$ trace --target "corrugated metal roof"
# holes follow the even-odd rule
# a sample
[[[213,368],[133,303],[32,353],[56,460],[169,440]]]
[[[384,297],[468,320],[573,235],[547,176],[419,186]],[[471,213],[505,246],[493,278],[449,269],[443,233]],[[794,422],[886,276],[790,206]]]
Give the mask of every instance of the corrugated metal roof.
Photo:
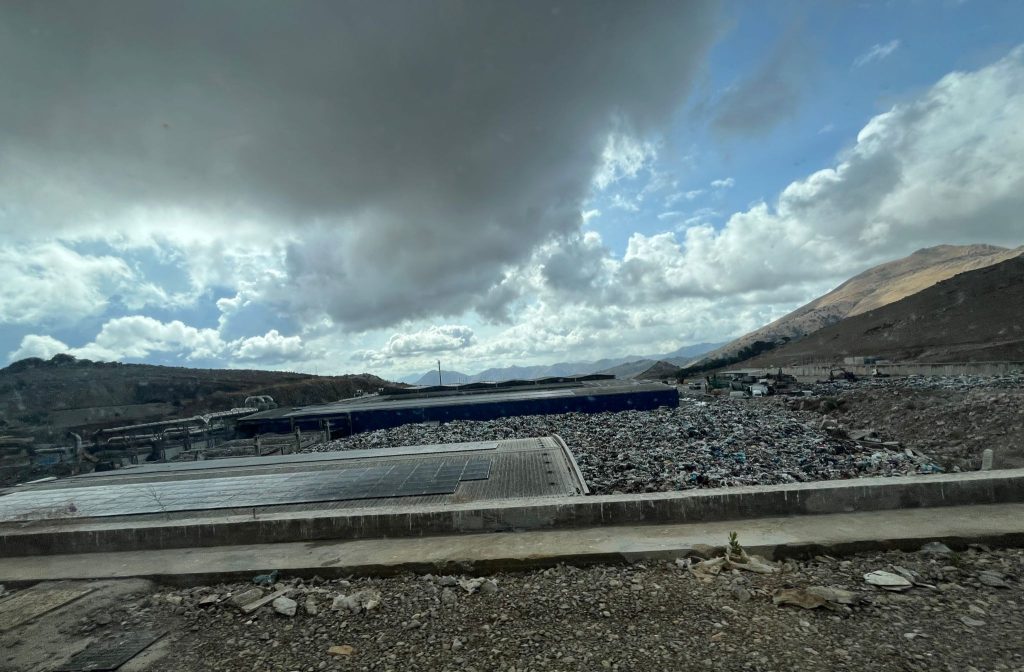
[[[66,479],[39,485],[0,498],[0,521],[59,520],[62,524],[99,518],[110,520],[128,517],[134,519],[172,515],[177,518],[199,516],[209,511],[249,513],[256,507],[262,512],[401,506],[530,497],[582,495],[586,490],[563,444],[553,436],[499,441],[299,455],[241,458],[182,464],[174,463],[107,472],[92,478]]]

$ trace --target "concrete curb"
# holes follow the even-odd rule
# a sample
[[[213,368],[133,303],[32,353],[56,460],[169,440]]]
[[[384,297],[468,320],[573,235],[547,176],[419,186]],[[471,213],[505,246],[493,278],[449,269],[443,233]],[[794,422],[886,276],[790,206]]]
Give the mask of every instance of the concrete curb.
[[[1021,546],[1024,542],[1024,504],[1012,504],[887,511],[673,525],[622,526],[565,530],[372,540],[328,541],[64,555],[0,559],[0,583],[20,585],[42,580],[146,578],[173,585],[196,585],[249,579],[274,567],[285,577],[312,578],[337,578],[355,575],[382,576],[405,572],[443,574],[486,574],[542,568],[562,563],[579,565],[669,561],[681,557],[711,557],[721,554],[730,532],[736,531],[748,552],[777,560],[790,557],[803,558],[823,554],[835,557],[859,552],[894,550],[915,551],[928,541],[941,541],[957,551],[974,542],[995,546]]]
[[[902,509],[1024,502],[1024,469],[906,477],[854,479],[773,486],[759,486],[663,493],[514,500],[427,507],[295,511],[254,517],[212,514],[205,518],[104,522],[100,519],[63,525],[6,523],[0,531],[0,557],[279,543],[302,541],[376,539],[478,533],[587,528],[614,525],[672,524]]]
[[[333,568],[311,567],[288,570],[285,575],[308,580],[317,576],[328,579],[358,576],[373,577],[392,576],[408,572],[418,574],[488,576],[500,572],[522,572],[564,565],[583,567],[593,565],[625,565],[643,562],[670,562],[682,557],[704,558],[706,551],[715,551],[711,556],[725,553],[723,547],[697,549],[686,547],[668,550],[640,550],[631,552],[571,553],[541,557],[513,557],[481,561],[409,562],[398,564],[364,564]],[[924,538],[909,537],[875,540],[865,540],[838,545],[812,543],[745,547],[748,553],[775,560],[812,558],[817,555],[841,557],[858,553],[898,550],[912,553],[931,541],[940,541],[955,550],[963,551],[971,544],[980,544],[995,548],[1015,548],[1024,546],[1024,532],[1014,534]],[[249,581],[258,570],[244,570],[182,574],[141,574],[132,578],[148,579],[158,583],[184,587],[243,581]],[[8,581],[9,585],[17,587],[17,583]]]
[[[317,577],[326,579],[360,577],[377,577],[392,576],[408,572],[418,574],[488,576],[500,572],[522,572],[564,565],[580,567],[595,565],[625,565],[643,562],[670,562],[684,557],[703,558],[724,554],[725,545],[718,547],[681,547],[676,549],[581,553],[570,552],[548,556],[514,557],[483,560],[457,560],[442,562],[406,562],[399,564],[371,563],[338,567],[309,567],[290,569],[284,575],[307,580]],[[936,541],[944,543],[952,549],[963,552],[970,544],[980,544],[995,548],[1016,548],[1024,546],[1024,532],[1011,534],[945,537],[903,537],[873,540],[868,539],[840,544],[803,543],[744,547],[748,553],[773,560],[806,559],[819,555],[839,557],[860,553],[898,550],[908,552],[918,551],[925,543]],[[184,587],[244,581],[248,581],[262,569],[178,574],[156,573],[134,575],[130,578],[148,579],[160,584]],[[8,586],[18,587],[18,582],[7,581]],[[25,585],[35,584],[38,580],[30,580]]]

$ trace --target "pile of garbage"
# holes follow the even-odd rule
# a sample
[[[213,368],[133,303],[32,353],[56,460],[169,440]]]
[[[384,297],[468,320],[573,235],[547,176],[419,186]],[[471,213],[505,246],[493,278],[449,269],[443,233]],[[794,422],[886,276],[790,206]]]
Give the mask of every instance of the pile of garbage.
[[[1024,373],[1016,373],[1003,375],[985,376],[970,375],[956,376],[863,377],[853,381],[839,380],[816,383],[810,387],[813,394],[828,396],[851,390],[922,390],[945,391],[990,390],[1017,390],[1024,389]]]
[[[1024,466],[1024,446],[1019,439],[1024,431],[1024,376],[995,376],[986,378],[974,377],[896,378],[818,385],[814,388],[821,396],[775,398],[768,402],[785,406],[797,417],[811,424],[833,422],[854,440],[866,432],[883,444],[894,443],[928,457],[945,471],[975,470],[981,468],[983,450],[995,449],[995,468],[1015,468]]]
[[[829,428],[814,422],[802,422],[793,411],[780,405],[758,404],[726,398],[709,398],[705,400],[682,399],[679,408],[614,413],[519,416],[480,422],[457,421],[440,425],[416,424],[361,434],[316,445],[308,450],[328,451],[560,435],[570,447],[593,494],[649,492],[746,485],[771,484],[933,472],[936,467],[894,445],[868,445],[829,432]]]

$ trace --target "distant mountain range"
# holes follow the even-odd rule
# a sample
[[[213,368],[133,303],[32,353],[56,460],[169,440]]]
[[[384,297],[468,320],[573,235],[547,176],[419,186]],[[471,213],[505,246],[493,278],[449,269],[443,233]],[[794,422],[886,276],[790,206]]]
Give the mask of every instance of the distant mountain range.
[[[445,385],[453,385],[487,381],[494,382],[517,379],[531,379],[548,377],[586,375],[597,373],[607,373],[622,378],[630,378],[642,373],[661,361],[667,361],[678,366],[682,366],[703,354],[722,345],[722,343],[700,343],[681,347],[669,353],[653,355],[633,355],[617,358],[608,358],[595,361],[573,362],[564,362],[547,365],[501,367],[488,369],[474,374],[445,370],[441,371],[441,382]],[[399,382],[417,385],[438,385],[438,372],[434,370],[421,374],[414,374],[400,378]]]
[[[919,250],[906,257],[876,266],[844,282],[835,289],[771,323],[727,343],[702,343],[683,347],[670,353],[624,357],[587,362],[569,362],[537,366],[516,366],[488,369],[472,375],[451,370],[442,372],[441,380],[445,384],[463,384],[477,382],[608,373],[620,378],[660,378],[672,376],[673,368],[731,358],[759,341],[778,345],[803,339],[804,347],[809,345],[808,335],[822,333],[844,333],[844,348],[857,350],[856,340],[843,329],[826,332],[822,330],[917,295],[949,279],[1014,260],[1024,260],[1024,246],[1013,249],[988,245],[943,245]],[[422,385],[437,385],[438,372],[431,372],[402,378],[401,382]],[[787,346],[772,351],[757,359],[775,359],[770,355],[794,354],[801,349]],[[869,339],[863,342],[864,355],[885,349]],[[815,338],[814,356],[829,356],[828,348]],[[1017,268],[1013,263],[1002,267],[1003,270]],[[989,311],[996,315],[998,306],[991,305]],[[928,348],[936,348],[936,343],[928,340]],[[1021,304],[1010,304],[1015,310]],[[801,351],[804,357],[812,353]]]
[[[798,339],[841,321],[891,304],[959,274],[997,264],[1024,254],[1024,246],[1013,249],[988,245],[968,245],[964,246],[942,245],[919,250],[906,257],[876,266],[844,282],[835,289],[771,323],[704,354],[700,360],[705,361],[731,356],[758,341],[777,343]]]

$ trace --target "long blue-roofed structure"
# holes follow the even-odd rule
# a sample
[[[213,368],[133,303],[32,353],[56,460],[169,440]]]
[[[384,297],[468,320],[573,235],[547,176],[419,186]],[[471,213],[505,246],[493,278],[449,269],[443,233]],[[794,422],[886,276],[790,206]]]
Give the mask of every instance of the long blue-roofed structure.
[[[238,421],[237,430],[246,435],[292,432],[297,428],[303,431],[322,431],[329,424],[332,436],[337,437],[414,423],[468,420],[482,421],[504,417],[578,412],[587,413],[652,410],[661,407],[678,407],[679,399],[676,387],[660,383],[624,381],[605,375],[447,386],[387,388],[380,393],[321,405],[273,409],[248,416]]]

